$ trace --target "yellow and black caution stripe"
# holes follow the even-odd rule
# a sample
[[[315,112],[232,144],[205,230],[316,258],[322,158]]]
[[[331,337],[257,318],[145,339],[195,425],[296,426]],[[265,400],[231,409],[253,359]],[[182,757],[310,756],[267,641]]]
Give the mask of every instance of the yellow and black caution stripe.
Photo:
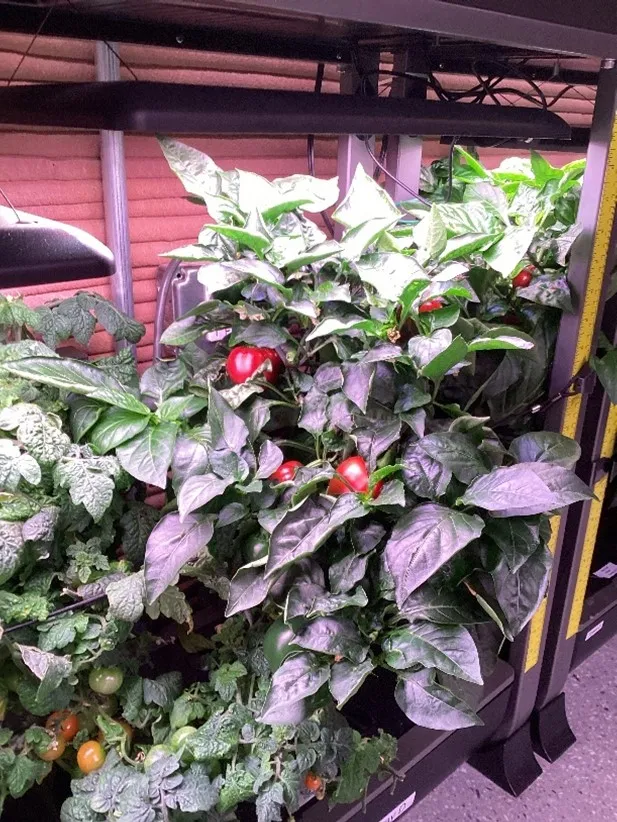
[[[595,232],[591,263],[585,293],[572,371],[572,379],[578,375],[593,353],[595,334],[611,240],[617,207],[617,119],[612,132],[602,190],[601,200]],[[587,525],[583,551],[578,569],[576,587],[567,629],[567,639],[578,631],[604,497],[608,480],[606,475],[595,484],[594,491],[597,499],[592,501]],[[539,661],[547,609],[547,602],[545,598],[530,624],[525,663],[525,672],[531,670]],[[582,402],[582,394],[575,394],[567,398],[561,425],[561,434],[576,439]],[[617,427],[617,409],[611,405],[602,448],[602,457],[613,457]],[[552,521],[552,537],[548,547],[555,553],[560,517],[554,517]]]

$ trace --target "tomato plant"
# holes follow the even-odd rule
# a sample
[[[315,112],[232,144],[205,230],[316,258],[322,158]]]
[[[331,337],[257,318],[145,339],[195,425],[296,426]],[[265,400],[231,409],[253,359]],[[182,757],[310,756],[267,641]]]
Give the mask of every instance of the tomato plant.
[[[82,744],[77,751],[77,765],[84,774],[88,774],[101,768],[105,761],[106,756],[105,751],[101,743],[95,740],[91,740]]]
[[[95,693],[107,696],[115,694],[121,687],[123,680],[123,673],[121,669],[117,667],[101,667],[99,668],[94,668],[90,671],[88,682],[90,687]]]
[[[75,714],[68,710],[53,712],[48,718],[45,724],[46,729],[56,736],[61,737],[67,742],[70,742],[77,734],[80,728],[79,717]]]
[[[170,745],[162,744],[158,744],[151,747],[146,754],[144,761],[144,767],[146,771],[150,770],[157,762],[164,758],[169,756],[174,753],[174,749]]]

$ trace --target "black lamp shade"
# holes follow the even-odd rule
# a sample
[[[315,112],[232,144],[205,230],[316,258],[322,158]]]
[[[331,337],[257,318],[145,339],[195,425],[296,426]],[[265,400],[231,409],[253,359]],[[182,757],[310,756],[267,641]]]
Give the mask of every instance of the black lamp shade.
[[[113,253],[102,243],[85,231],[69,225],[19,211],[15,212],[11,208],[0,206],[0,287],[17,289],[42,283],[64,282],[110,276],[115,270]]]

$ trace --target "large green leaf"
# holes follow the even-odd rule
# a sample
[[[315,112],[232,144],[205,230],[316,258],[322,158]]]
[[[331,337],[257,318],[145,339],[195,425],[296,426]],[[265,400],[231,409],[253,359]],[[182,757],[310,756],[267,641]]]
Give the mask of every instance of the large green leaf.
[[[408,597],[400,608],[402,614],[411,621],[424,620],[441,625],[472,625],[486,621],[485,615],[475,605],[474,597],[462,586],[452,591],[446,589],[433,587],[430,583],[425,583]]]
[[[72,500],[75,505],[83,504],[95,521],[99,521],[112,503],[115,485],[114,478],[119,472],[118,461],[113,457],[100,457],[80,458],[66,457],[57,463],[54,469],[54,479],[58,486],[68,488]]]
[[[348,229],[353,228],[371,219],[378,219],[394,221],[400,218],[401,213],[385,190],[358,164],[351,184],[345,197],[333,214],[333,218]]]
[[[296,174],[287,177],[274,179],[272,183],[285,197],[287,202],[292,198],[297,201],[302,201],[301,210],[313,213],[322,212],[336,203],[339,195],[338,178],[333,178],[324,180],[310,175]]]
[[[529,432],[514,439],[510,446],[510,452],[517,462],[543,462],[556,464],[569,469],[573,469],[580,458],[581,452],[579,444],[574,440],[555,432],[543,431],[541,432]]]
[[[469,487],[461,499],[464,505],[473,505],[487,510],[497,517],[523,516],[549,512],[577,502],[592,498],[594,493],[573,472],[554,463],[532,462],[494,469],[491,473],[477,478]]]
[[[324,616],[313,619],[302,629],[297,632],[294,642],[306,649],[333,656],[345,658],[354,663],[358,664],[364,661],[368,651],[368,647],[352,620],[338,615]]]
[[[468,342],[468,351],[496,350],[506,350],[510,349],[519,350],[532,349],[535,344],[532,338],[517,329],[505,327],[486,329],[478,336]]]
[[[529,517],[498,518],[488,518],[483,534],[483,538],[489,538],[496,544],[504,558],[511,572],[516,572],[532,553],[538,550],[540,546],[540,528],[538,519]]]
[[[471,635],[463,626],[447,626],[418,621],[405,628],[400,628],[392,632],[383,642],[384,657],[386,664],[396,669],[408,669],[418,665],[428,668],[436,668],[444,673],[461,679],[479,684],[483,682],[480,667],[480,662],[477,648]]]
[[[510,275],[526,254],[537,230],[535,226],[511,226],[506,229],[503,238],[490,247],[484,254],[486,261],[492,268],[505,276]]]
[[[290,720],[290,711],[307,697],[316,693],[322,685],[328,681],[330,674],[330,666],[319,662],[313,654],[299,654],[285,660],[278,670],[274,673],[271,686],[262,709],[259,721],[268,724],[287,724]]]
[[[617,349],[608,351],[603,357],[590,357],[590,365],[596,373],[601,384],[613,404],[617,404]]]
[[[180,571],[184,565],[207,551],[207,547],[213,533],[213,526],[210,521],[191,515],[182,523],[179,514],[167,514],[153,529],[148,539],[144,566],[146,590],[149,604],[153,602],[170,586],[176,584]]]
[[[16,572],[19,568],[23,560],[24,542],[24,538],[22,534],[22,524],[18,522],[12,522],[0,521],[0,584],[7,582]]]
[[[447,432],[430,434],[419,441],[417,446],[428,453],[432,458],[443,465],[458,479],[467,485],[479,475],[488,473],[489,469],[476,445],[470,437],[462,433],[451,431]]]
[[[113,407],[107,409],[100,420],[88,434],[88,440],[100,454],[105,454],[143,431],[149,425],[149,417],[122,409]]]
[[[366,659],[363,663],[355,664],[343,659],[332,666],[331,675],[329,685],[330,691],[337,704],[337,709],[340,711],[345,704],[360,688],[374,669],[374,664],[370,659]]]
[[[481,719],[464,703],[451,692],[434,681],[432,672],[420,671],[416,673],[400,674],[395,691],[395,699],[400,708],[412,722],[427,728],[450,731],[483,724]]]
[[[94,366],[77,360],[45,357],[34,357],[12,362],[3,363],[3,367],[11,373],[21,377],[76,393],[85,395],[125,409],[146,415],[150,415],[150,409],[129,393],[121,383]]]
[[[397,521],[385,548],[387,565],[395,583],[397,604],[402,607],[408,596],[431,577],[440,567],[465,546],[480,536],[485,523],[480,517],[468,515],[437,504],[427,503],[418,506]]]
[[[227,449],[239,454],[249,438],[249,431],[241,416],[235,413],[219,392],[211,388],[209,394],[208,421],[210,428],[212,449]]]
[[[419,374],[433,380],[437,380],[442,377],[456,365],[464,360],[468,350],[467,344],[461,335],[455,337],[449,345],[426,363],[420,370]],[[410,354],[411,352],[411,340],[410,342]]]
[[[380,296],[386,300],[395,301],[399,300],[405,289],[413,282],[426,284],[430,283],[424,270],[413,257],[397,253],[375,253],[364,256],[356,262],[355,267],[361,279],[375,289]]]
[[[160,488],[165,488],[167,483],[167,475],[172,459],[178,427],[174,422],[162,422],[155,424],[151,422],[141,433],[119,446],[116,451],[119,460],[123,468],[130,474],[137,479]]]
[[[552,561],[552,553],[542,544],[513,572],[504,559],[491,573],[496,597],[506,619],[512,636],[516,636],[528,623],[537,610],[546,592]]]
[[[431,259],[435,259],[439,257],[446,247],[447,239],[447,232],[446,227],[441,217],[438,205],[433,205],[429,213],[418,223],[414,229],[413,234],[414,241],[418,247],[417,255],[421,262],[426,262]]]

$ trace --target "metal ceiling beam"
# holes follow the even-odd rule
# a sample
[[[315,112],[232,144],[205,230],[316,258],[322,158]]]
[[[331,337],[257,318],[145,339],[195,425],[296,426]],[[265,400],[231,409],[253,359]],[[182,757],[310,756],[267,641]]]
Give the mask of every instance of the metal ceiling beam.
[[[325,62],[351,62],[351,48],[348,41],[335,42],[331,40],[320,41],[319,37],[302,38],[292,34],[281,36],[271,34],[266,37],[261,31],[249,32],[213,26],[193,26],[182,23],[156,22],[146,19],[128,19],[113,13],[106,15],[64,9],[58,6],[51,14],[46,22],[42,33],[47,36],[124,42],[204,51],[246,54]],[[48,10],[45,6],[19,6],[0,2],[0,31],[32,33],[37,31]]]
[[[0,122],[5,124],[94,129],[109,129],[130,132],[205,134],[402,134],[433,136],[449,135],[466,136],[569,139],[571,127],[555,114],[537,109],[475,105],[443,102],[286,91],[138,82],[111,82],[107,83],[64,83],[0,88]]]
[[[465,0],[465,5],[441,0],[317,0],[260,0],[259,4],[251,0],[235,0],[235,5],[262,10],[269,9],[281,14],[285,12],[296,15],[314,15],[360,23],[394,27],[403,30],[412,30],[437,33],[521,48],[600,57],[617,57],[617,16],[608,14],[606,0],[562,0],[558,7],[568,24],[541,19],[545,5],[533,0],[518,0],[516,13],[509,14],[495,10],[503,7],[501,0],[492,0],[495,9],[474,7]],[[583,28],[580,20],[581,6],[585,7],[586,15],[598,20],[598,29]]]

